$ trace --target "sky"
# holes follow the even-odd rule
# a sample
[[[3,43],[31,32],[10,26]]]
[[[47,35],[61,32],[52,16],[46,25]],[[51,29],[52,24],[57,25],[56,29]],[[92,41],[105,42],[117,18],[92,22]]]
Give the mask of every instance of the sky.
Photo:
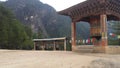
[[[84,1],[86,0],[40,0],[41,2],[46,3],[50,5],[56,9],[58,11],[60,11],[67,8],[79,3]]]
[[[86,1],[84,0],[39,0],[42,2],[48,4],[56,9],[56,11],[60,11],[72,6],[81,2]],[[0,0],[1,1],[6,1],[4,0]]]

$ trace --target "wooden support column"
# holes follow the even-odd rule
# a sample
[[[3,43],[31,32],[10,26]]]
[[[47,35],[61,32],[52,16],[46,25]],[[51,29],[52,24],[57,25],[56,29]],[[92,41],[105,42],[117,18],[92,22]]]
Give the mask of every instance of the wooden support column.
[[[34,42],[34,50],[36,50],[36,42]]]
[[[104,50],[103,50],[105,53],[105,46],[109,45],[108,44],[107,33],[107,15],[105,14],[101,14],[103,15],[100,15],[101,28],[102,35],[101,44],[103,46]]]
[[[56,42],[54,40],[53,44],[54,42],[53,49],[56,50]]]
[[[66,38],[64,41],[64,51],[66,51]]]
[[[41,42],[43,43],[42,48],[43,52],[45,49],[45,42]]]
[[[76,45],[76,23],[74,22],[71,23],[71,29],[72,27],[71,31],[72,35],[72,49],[73,51]]]

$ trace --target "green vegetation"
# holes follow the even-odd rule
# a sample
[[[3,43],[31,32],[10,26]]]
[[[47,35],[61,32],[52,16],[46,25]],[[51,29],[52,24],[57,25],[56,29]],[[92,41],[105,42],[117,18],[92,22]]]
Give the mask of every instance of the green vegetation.
[[[55,9],[49,5],[47,4],[42,3],[40,0],[9,0],[3,3],[5,7],[9,8],[13,12],[14,12],[15,15],[18,20],[25,25],[30,26],[32,30],[34,34],[33,33],[33,38],[48,38],[63,37],[71,37],[71,21],[70,17],[61,15],[59,15]],[[81,22],[76,24],[77,26],[76,30],[77,34],[77,39],[87,39],[89,36],[90,31],[89,33],[90,26],[89,23]],[[31,17],[32,15],[32,19]],[[32,26],[34,27],[31,27]]]
[[[24,27],[20,22],[16,20],[12,13],[7,9],[5,8],[1,5],[0,6],[0,48],[5,49],[32,49],[32,47],[33,43],[31,39],[32,39],[32,34],[31,30],[27,27]]]
[[[110,27],[108,28],[112,30],[111,31],[114,35],[115,36],[110,36],[108,37],[108,41],[109,45],[120,45],[120,39],[118,39],[118,37],[120,34],[120,21],[111,21],[112,22],[109,22],[108,26]]]

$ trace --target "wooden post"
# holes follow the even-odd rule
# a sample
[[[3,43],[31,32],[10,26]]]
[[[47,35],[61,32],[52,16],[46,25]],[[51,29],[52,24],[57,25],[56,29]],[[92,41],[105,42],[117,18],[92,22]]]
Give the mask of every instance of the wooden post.
[[[42,42],[43,43],[42,48],[43,52],[45,49],[45,44],[46,43]]]
[[[34,41],[34,50],[36,50],[36,43]]]
[[[101,15],[100,16],[101,28],[102,35],[101,44],[103,46],[104,50],[103,50],[105,53],[105,46],[109,45],[108,44],[107,33],[107,15],[103,14]]]
[[[65,37],[64,44],[64,51],[66,51],[66,39]]]
[[[72,35],[72,49],[73,51],[76,45],[76,23],[74,22],[71,23],[71,29],[72,27],[71,31]]]
[[[56,44],[54,40],[53,44],[54,42],[53,49],[56,50]]]

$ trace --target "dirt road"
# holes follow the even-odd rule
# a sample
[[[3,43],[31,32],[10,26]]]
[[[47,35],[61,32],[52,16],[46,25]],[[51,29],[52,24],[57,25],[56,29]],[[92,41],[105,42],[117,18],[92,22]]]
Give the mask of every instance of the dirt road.
[[[105,68],[105,66],[109,66],[109,68],[118,68],[116,67],[120,68],[119,66],[120,64],[120,55],[112,55],[96,54],[81,54],[73,52],[57,51],[28,51],[6,50],[0,50],[0,68],[97,68],[95,67],[100,68]],[[115,67],[111,67],[111,65],[113,66]]]

